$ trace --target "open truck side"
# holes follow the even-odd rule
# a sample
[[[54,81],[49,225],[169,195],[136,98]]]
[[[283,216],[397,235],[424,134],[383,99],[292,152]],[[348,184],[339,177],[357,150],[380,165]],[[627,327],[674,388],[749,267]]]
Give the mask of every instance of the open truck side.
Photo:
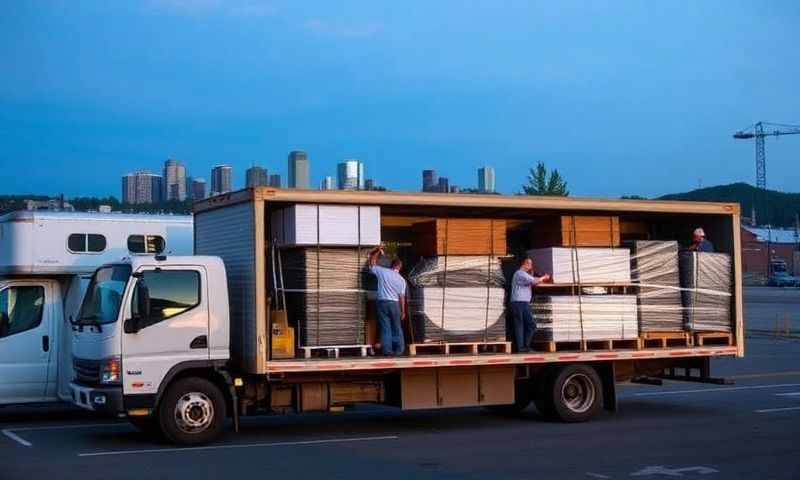
[[[381,403],[405,409],[423,409],[474,406],[519,410],[534,402],[541,413],[567,421],[586,421],[603,409],[616,409],[615,383],[637,379],[669,378],[698,381],[714,381],[710,371],[711,357],[744,355],[739,206],[735,204],[530,197],[287,190],[256,188],[211,198],[195,205],[195,254],[202,256],[139,258],[103,267],[121,301],[101,331],[88,324],[74,346],[77,362],[118,358],[116,384],[100,386],[96,378],[78,378],[72,385],[73,401],[84,408],[126,415],[138,426],[165,434],[174,443],[197,444],[210,441],[220,432],[225,415],[232,415],[238,424],[239,415],[291,411],[334,411],[356,403]],[[646,230],[670,240],[689,238],[692,229],[701,224],[718,249],[731,258],[730,329],[719,335],[684,334],[675,337],[639,338],[634,342],[580,342],[565,349],[557,345],[534,352],[512,353],[506,350],[451,352],[445,349],[429,354],[384,358],[358,355],[309,358],[297,352],[287,358],[271,350],[276,345],[274,309],[271,216],[276,209],[298,204],[379,206],[381,229],[406,238],[413,224],[433,218],[477,218],[504,219],[508,225],[521,226],[540,216],[613,215],[620,218],[621,230]],[[175,289],[182,282],[169,316],[159,312],[157,319],[150,318],[155,285],[166,280],[165,271]],[[585,285],[570,285],[579,296]]]

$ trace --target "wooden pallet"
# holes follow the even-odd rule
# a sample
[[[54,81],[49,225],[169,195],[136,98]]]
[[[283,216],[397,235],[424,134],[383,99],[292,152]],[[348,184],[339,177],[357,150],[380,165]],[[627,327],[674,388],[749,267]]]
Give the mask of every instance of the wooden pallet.
[[[695,345],[699,346],[714,345],[720,345],[733,346],[733,334],[729,332],[695,332]]]
[[[658,348],[681,347],[691,347],[694,343],[692,334],[689,332],[661,331],[663,332],[643,332],[641,335],[641,339],[643,344],[643,348]]]
[[[477,355],[483,353],[511,353],[511,342],[468,342],[448,343],[435,343],[409,344],[409,352],[410,356],[429,354],[451,355],[456,354],[466,354]]]
[[[576,341],[554,341],[534,340],[533,345],[535,351],[542,351],[551,353],[555,352],[570,351],[609,350],[637,350],[642,348],[641,339],[627,339]]]
[[[303,353],[303,357],[307,359],[314,358],[329,358],[352,357],[367,357],[372,346],[370,345],[346,345],[342,346],[310,346],[300,347]]]

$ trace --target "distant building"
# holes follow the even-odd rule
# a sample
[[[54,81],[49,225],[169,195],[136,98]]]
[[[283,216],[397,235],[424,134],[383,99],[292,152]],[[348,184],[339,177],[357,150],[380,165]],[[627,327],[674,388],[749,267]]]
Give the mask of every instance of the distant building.
[[[788,274],[800,275],[800,248],[800,233],[794,228],[773,228],[768,226],[756,227],[748,225],[741,225],[741,242],[743,275],[745,284],[762,284],[766,282],[769,272],[769,265],[771,261],[785,261]]]
[[[272,174],[270,175],[269,176],[269,186],[275,188],[281,188],[282,183],[280,174]]]
[[[460,187],[456,185],[450,185],[449,188],[449,192],[452,193],[459,193],[460,191]]]
[[[374,190],[376,189],[376,185],[374,179],[366,179],[364,183],[364,189],[370,191]]]
[[[447,177],[439,177],[438,180],[438,188],[436,191],[443,193],[448,193],[449,191],[449,181]]]
[[[495,173],[494,168],[490,167],[483,167],[478,169],[478,191],[482,193],[495,193]]]
[[[191,198],[194,202],[206,198],[206,179],[193,177],[192,179],[190,191]]]
[[[29,211],[55,211],[74,212],[75,210],[73,205],[64,201],[62,196],[61,198],[57,198],[45,200],[24,200],[25,209]]]
[[[213,168],[211,174],[211,195],[218,195],[232,191],[232,167],[229,165],[218,165]]]
[[[332,190],[335,188],[334,185],[334,181],[332,176],[327,176],[325,177],[324,177],[320,185],[320,190]]]
[[[288,157],[288,188],[306,189],[310,189],[310,166],[307,154],[303,151],[291,151]]]
[[[98,208],[98,212],[101,213],[112,213],[112,206],[110,205],[99,205]]]
[[[184,165],[181,161],[173,159],[169,159],[165,161],[163,172],[163,199],[167,201],[172,200],[184,201],[187,197],[186,184],[186,169]]]
[[[422,175],[422,192],[431,192],[436,191],[437,187],[437,178],[435,170],[423,170]]]
[[[269,185],[269,178],[267,170],[259,166],[253,166],[246,170],[246,187],[250,188]]]
[[[364,190],[364,163],[357,160],[346,160],[346,161],[339,163],[337,167],[337,184],[339,189],[346,190]]]
[[[160,203],[163,199],[162,195],[163,187],[163,179],[160,175],[156,175],[146,171],[137,171],[126,175],[122,177],[122,197],[123,203],[132,204],[149,204]]]

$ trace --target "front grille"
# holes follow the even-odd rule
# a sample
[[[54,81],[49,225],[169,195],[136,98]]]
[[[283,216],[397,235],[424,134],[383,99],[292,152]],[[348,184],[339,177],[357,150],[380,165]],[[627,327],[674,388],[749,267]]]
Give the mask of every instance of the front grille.
[[[73,357],[73,367],[75,374],[75,378],[77,382],[92,385],[99,383],[100,379],[100,365],[102,363],[98,360],[90,360],[77,358]]]

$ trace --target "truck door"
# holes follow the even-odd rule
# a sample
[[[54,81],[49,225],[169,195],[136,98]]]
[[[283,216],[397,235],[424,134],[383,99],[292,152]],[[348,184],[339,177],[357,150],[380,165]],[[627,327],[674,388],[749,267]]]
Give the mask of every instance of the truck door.
[[[123,394],[155,394],[162,380],[172,367],[181,364],[185,366],[190,362],[209,361],[208,339],[209,323],[207,286],[205,269],[198,267],[185,267],[171,266],[143,270],[135,282],[131,282],[131,300],[127,309],[129,317],[139,315],[135,284],[143,281],[149,293],[150,308],[138,332],[123,334],[122,348],[123,358]]]
[[[10,282],[0,287],[0,404],[33,402],[45,400],[51,344],[51,315],[52,305],[48,307],[46,295],[47,283],[25,282]]]

